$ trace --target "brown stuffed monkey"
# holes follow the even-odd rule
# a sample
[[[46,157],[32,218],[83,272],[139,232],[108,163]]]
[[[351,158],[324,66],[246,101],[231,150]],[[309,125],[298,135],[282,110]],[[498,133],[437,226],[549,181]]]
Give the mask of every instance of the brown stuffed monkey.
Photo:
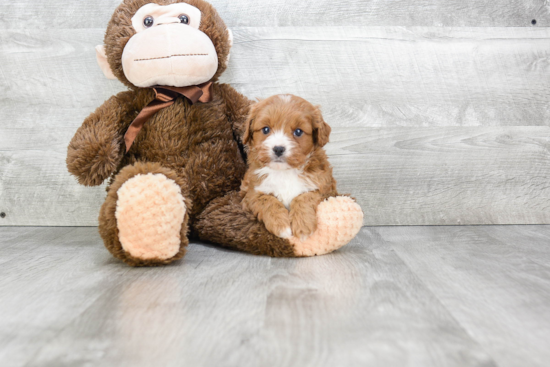
[[[99,215],[99,230],[107,249],[116,257],[133,266],[162,265],[184,257],[189,237],[256,254],[281,257],[310,256],[328,253],[348,243],[356,234],[362,224],[362,211],[352,199],[345,197],[331,198],[318,206],[318,230],[304,242],[296,238],[284,239],[271,234],[252,214],[243,209],[238,191],[246,169],[246,155],[241,141],[249,108],[252,102],[228,85],[216,82],[227,66],[233,37],[214,8],[204,0],[124,0],[114,13],[109,23],[103,46],[96,47],[98,62],[106,76],[120,80],[130,89],[112,97],[87,118],[68,145],[67,167],[82,185],[95,186],[110,178],[108,193]]]

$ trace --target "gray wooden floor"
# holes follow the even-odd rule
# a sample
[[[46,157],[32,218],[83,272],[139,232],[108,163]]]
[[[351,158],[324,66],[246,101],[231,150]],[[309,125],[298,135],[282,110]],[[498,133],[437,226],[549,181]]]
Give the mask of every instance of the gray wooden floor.
[[[275,259],[251,256],[201,244],[192,244],[184,260],[169,267],[139,269],[129,268],[111,257],[103,247],[96,228],[0,228],[0,366],[9,366],[401,366],[548,366],[550,362],[550,226],[465,226],[461,227],[366,227],[351,245],[331,255],[306,259]]]

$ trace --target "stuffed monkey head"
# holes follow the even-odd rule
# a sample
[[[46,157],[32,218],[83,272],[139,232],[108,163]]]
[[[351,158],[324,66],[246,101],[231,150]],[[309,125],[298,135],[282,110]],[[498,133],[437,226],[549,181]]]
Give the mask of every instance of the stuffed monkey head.
[[[105,46],[96,46],[97,60],[105,75],[111,79],[118,79],[131,88],[144,88],[158,85],[163,86],[183,87],[201,84],[210,81],[215,82],[226,69],[232,44],[232,34],[214,8],[204,0],[124,0],[122,4],[116,9],[109,23],[104,40]]]

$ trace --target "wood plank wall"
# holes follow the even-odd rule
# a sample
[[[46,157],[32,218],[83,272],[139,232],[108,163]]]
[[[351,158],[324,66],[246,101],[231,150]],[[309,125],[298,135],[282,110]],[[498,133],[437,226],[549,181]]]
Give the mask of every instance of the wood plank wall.
[[[545,0],[372,0],[329,1],[325,0],[212,0],[236,37],[230,67],[222,79],[249,97],[264,97],[279,93],[295,93],[321,105],[327,121],[333,126],[332,142],[327,147],[342,192],[352,192],[364,208],[366,225],[525,224],[550,223],[550,27],[550,3]],[[76,1],[0,0],[0,115],[0,211],[6,214],[0,225],[52,225],[56,226],[97,225],[97,213],[105,195],[104,188],[83,188],[67,173],[64,162],[67,144],[82,120],[108,97],[124,89],[118,81],[106,81],[95,62],[94,46],[102,42],[105,27],[119,0]]]

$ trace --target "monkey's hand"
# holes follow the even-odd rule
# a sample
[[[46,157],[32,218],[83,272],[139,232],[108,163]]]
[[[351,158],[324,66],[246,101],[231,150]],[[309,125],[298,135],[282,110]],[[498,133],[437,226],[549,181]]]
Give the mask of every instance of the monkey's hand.
[[[79,183],[88,186],[94,186],[101,185],[118,167],[124,155],[124,132],[146,103],[147,97],[138,92],[128,91],[112,97],[86,119],[69,144],[66,162],[69,172],[78,178]]]

